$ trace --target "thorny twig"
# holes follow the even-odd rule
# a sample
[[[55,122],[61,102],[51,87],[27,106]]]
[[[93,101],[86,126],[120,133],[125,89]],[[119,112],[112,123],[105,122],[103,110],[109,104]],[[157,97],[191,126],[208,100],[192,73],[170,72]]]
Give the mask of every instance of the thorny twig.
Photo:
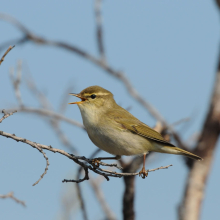
[[[10,198],[14,200],[16,202],[24,206],[25,208],[26,206],[26,205],[24,201],[20,200],[15,197],[13,192],[9,192],[8,194],[4,195],[0,195],[0,198],[5,199],[6,198]]]
[[[4,60],[5,56],[15,47],[15,45],[13,46],[9,46],[9,47],[2,57],[0,61],[0,66],[1,64]]]

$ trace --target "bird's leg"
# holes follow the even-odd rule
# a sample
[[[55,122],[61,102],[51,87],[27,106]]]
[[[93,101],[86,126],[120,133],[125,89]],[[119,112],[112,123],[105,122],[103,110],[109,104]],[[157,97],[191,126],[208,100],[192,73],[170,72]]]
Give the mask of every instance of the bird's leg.
[[[122,158],[121,157],[120,155],[116,155],[115,157],[101,157],[92,159],[92,163],[97,167],[99,167],[100,161],[103,160],[110,160],[114,159],[118,160]]]
[[[139,172],[139,176],[140,176],[144,179],[146,179],[144,178],[148,176],[148,171],[145,170],[145,164],[146,154],[144,154],[143,166],[141,171]]]

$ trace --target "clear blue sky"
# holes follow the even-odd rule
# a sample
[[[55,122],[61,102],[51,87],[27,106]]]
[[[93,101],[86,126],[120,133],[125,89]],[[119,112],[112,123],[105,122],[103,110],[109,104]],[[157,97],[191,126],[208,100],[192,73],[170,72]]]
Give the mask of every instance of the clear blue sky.
[[[115,69],[123,70],[131,81],[133,85],[144,98],[155,106],[168,122],[172,123],[185,117],[193,118],[187,125],[178,128],[186,141],[194,134],[199,133],[207,110],[215,73],[219,46],[219,13],[213,1],[173,1],[169,0],[151,1],[130,1],[103,1],[104,44],[108,61]],[[40,183],[34,187],[32,185],[41,175],[45,167],[45,161],[42,155],[27,145],[0,136],[0,170],[1,174],[0,189],[0,194],[5,194],[12,190],[18,198],[26,202],[27,208],[23,207],[10,200],[0,200],[0,208],[1,218],[6,220],[17,219],[27,220],[32,219],[60,219],[62,212],[62,197],[66,193],[77,200],[74,184],[64,184],[60,182],[65,178],[75,177],[76,165],[62,156],[46,152],[50,162],[48,173]],[[131,106],[131,113],[150,126],[155,126],[155,120],[135,101],[128,95],[124,85],[97,67],[74,54],[55,48],[28,43],[22,46],[15,47],[6,58],[0,68],[0,108],[7,108],[16,106],[16,101],[8,73],[10,67],[15,66],[18,59],[22,59],[24,64],[24,72],[29,69],[38,86],[47,96],[56,111],[66,88],[71,83],[74,87],[74,92],[78,92],[90,85],[99,85],[111,91],[114,95],[117,102],[125,108]],[[49,39],[66,41],[83,49],[94,55],[98,55],[95,34],[94,7],[93,1],[45,1],[9,0],[1,4],[1,11],[15,17],[33,32]],[[151,219],[156,220],[165,219],[174,220],[177,216],[177,208],[182,197],[187,174],[187,169],[184,164],[184,160],[179,156],[157,154],[146,167],[153,168],[163,165],[174,164],[172,168],[151,173],[147,179],[136,178],[136,190],[135,207],[137,219]],[[56,136],[45,121],[36,116],[18,113],[2,122],[0,129],[37,142],[50,145],[56,148],[63,148]],[[219,172],[216,168],[220,166],[220,153],[218,148],[215,154],[215,159],[208,183],[202,213],[202,220],[210,219],[217,220],[219,215],[220,194],[219,187],[220,181]],[[112,179],[108,182],[103,179],[102,186],[105,197],[118,219],[122,218],[123,179]],[[62,128],[78,150],[80,155],[88,156],[96,149],[84,131],[62,122]],[[103,214],[88,183],[84,182],[82,186],[90,219],[103,219]],[[0,44],[22,35],[14,26],[0,20],[0,27],[1,33]],[[23,81],[21,86],[22,98],[26,105],[38,107],[38,103],[29,93]],[[77,106],[67,106],[66,116],[81,122],[81,117]],[[81,212],[76,208],[73,215],[75,220],[82,219]]]

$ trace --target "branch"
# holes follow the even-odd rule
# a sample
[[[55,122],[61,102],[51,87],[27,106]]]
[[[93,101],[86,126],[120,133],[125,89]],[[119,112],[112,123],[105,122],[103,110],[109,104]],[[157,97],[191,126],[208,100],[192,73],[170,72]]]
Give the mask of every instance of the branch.
[[[15,45],[13,46],[9,46],[9,47],[2,57],[0,61],[0,66],[1,64],[4,60],[5,56],[15,47]]]
[[[26,205],[24,201],[20,200],[15,197],[14,198],[14,194],[15,193],[11,192],[5,195],[0,195],[0,198],[5,199],[6,198],[10,198],[14,200],[16,202],[24,206],[25,208],[26,206]]]
[[[188,176],[187,183],[185,188],[185,192],[179,207],[179,220],[197,220],[200,218],[201,206],[203,201],[207,180],[209,176],[210,171],[213,160],[214,153],[217,146],[217,142],[219,138],[220,132],[220,78],[220,54],[217,68],[215,82],[207,116],[206,117],[202,130],[200,138],[197,143],[195,148],[194,153],[204,158],[204,162],[191,162],[188,159],[187,164],[190,170]],[[219,1],[216,1],[218,5],[219,5]]]
[[[102,21],[101,8],[102,0],[95,0],[95,8],[96,24],[96,37],[98,46],[98,50],[100,55],[100,57],[103,61],[104,63],[105,61],[105,56],[103,40],[103,36]]]
[[[50,40],[40,37],[34,34],[30,31],[22,24],[12,17],[4,14],[0,14],[0,18],[12,24],[16,27],[25,35],[19,40],[16,42],[24,43],[30,41],[40,44],[57,47],[61,48],[74,53],[91,62],[101,68],[105,71],[112,76],[116,78],[123,83],[127,90],[129,94],[145,108],[150,114],[153,117],[158,121],[159,121],[173,133],[175,138],[177,142],[180,147],[187,150],[186,145],[182,143],[181,139],[177,133],[174,130],[166,121],[158,111],[155,107],[144,99],[137,91],[123,72],[115,70],[115,69],[108,65],[108,63],[102,59],[99,59],[83,50],[83,49],[77,47],[63,42]],[[99,47],[101,46],[103,49],[102,37],[98,37]],[[99,11],[98,15],[100,19],[101,14],[100,13],[100,6],[97,10]],[[96,4],[100,5],[101,0],[97,0]],[[101,28],[101,22],[98,27]]]
[[[26,83],[30,91],[37,99],[40,104],[43,108],[43,109],[52,110],[52,106],[47,98],[44,93],[41,92],[37,87],[34,81],[31,76],[30,72],[29,71],[29,76],[26,80]],[[55,131],[56,135],[64,146],[69,150],[74,153],[76,153],[77,152],[75,147],[73,145],[68,139],[64,132],[62,130],[60,126],[60,121],[53,117],[48,119],[48,121],[54,131]],[[59,111],[60,114],[63,115],[68,102],[67,103],[67,98],[69,98],[69,94],[70,86],[67,91],[66,89],[65,96],[62,100]]]
[[[114,69],[101,59],[96,58],[96,57],[88,53],[82,49],[64,42],[49,40],[46,39],[38,36],[34,34],[25,27],[24,25],[19,22],[14,18],[8,15],[4,14],[0,14],[0,19],[4,20],[12,24],[20,30],[25,36],[24,36],[20,39],[20,43],[24,43],[30,41],[40,44],[57,47],[64,49],[71,52],[75,53],[81,57],[91,62],[101,68],[109,74],[114,77],[121,81],[123,83],[127,90],[134,99],[140,103],[143,107],[147,109],[152,116],[158,121],[160,121],[164,124],[168,125],[168,124],[159,112],[138,93],[132,85],[128,78],[126,77],[124,73],[121,72]]]
[[[21,38],[19,43],[24,43],[29,41],[29,40],[33,42],[51,46],[59,47],[69,51],[75,53],[80,56],[91,62],[101,68],[109,74],[122,82],[126,88],[129,94],[137,101],[146,109],[147,109],[151,116],[162,123],[164,127],[167,127],[173,134],[175,140],[180,148],[187,150],[188,148],[181,140],[180,136],[174,131],[173,127],[168,124],[159,112],[138,93],[124,73],[116,70],[107,64],[107,62],[97,58],[90,54],[86,52],[82,49],[72,45],[63,42],[48,40],[44,38],[38,36],[34,34],[30,31],[22,24],[12,17],[4,14],[0,14],[0,18],[7,21],[11,23],[19,29],[26,36]],[[102,33],[101,18],[101,13],[100,9],[101,5],[101,0],[96,0],[96,13],[97,29],[97,33]],[[102,51],[104,54],[104,50],[102,34],[98,34],[97,36],[99,48],[103,48],[98,50]]]
[[[46,161],[46,167],[44,173],[40,176],[39,180],[38,180],[32,185],[34,186],[40,182],[40,181],[44,176],[47,172],[48,168],[50,164],[49,163],[48,157],[46,155],[43,150],[36,145],[35,144],[36,149],[41,153],[42,153]]]
[[[38,145],[34,142],[32,142],[32,147],[36,148],[40,153],[42,153],[46,161],[46,167],[44,172],[41,176],[39,180],[34,183],[33,186],[34,186],[39,183],[39,182],[44,176],[47,172],[49,164],[49,162],[48,158],[41,148],[37,146]],[[12,115],[14,115],[12,114],[16,112],[16,111],[9,113],[8,113],[4,110],[2,110],[2,113],[4,113],[4,116],[0,119],[0,123],[6,118]],[[0,131],[0,135],[5,136],[4,133],[5,132]],[[27,139],[23,139],[23,142],[27,141],[25,140]],[[15,135],[13,134],[11,135],[15,137]]]
[[[21,107],[8,109],[5,111],[9,112],[13,111],[22,112],[38,114],[38,115],[45,116],[53,118],[57,120],[61,120],[66,122],[72,125],[76,126],[85,130],[84,126],[81,123],[66,117],[61,114],[57,113],[53,111],[41,108],[35,108],[23,106]]]
[[[85,203],[83,197],[81,188],[80,184],[76,184],[76,186],[78,197],[80,201],[80,206],[83,216],[84,220],[87,220],[88,218],[88,216],[86,210]],[[83,167],[80,167],[78,170],[77,175],[77,179],[80,179],[80,175],[83,169]],[[89,157],[92,158],[94,157],[102,150],[98,149]],[[85,174],[86,176],[86,173]]]
[[[135,176],[140,174],[138,173],[119,173],[101,168],[96,166],[93,166],[93,160],[87,158],[83,156],[77,156],[68,153],[63,150],[52,148],[52,146],[49,146],[30,141],[24,138],[18,137],[14,134],[7,133],[2,131],[0,131],[0,135],[5,137],[10,138],[17,141],[18,142],[22,142],[27,144],[33,147],[38,149],[38,148],[61,154],[67,157],[72,160],[79,165],[83,167],[85,171],[90,170],[104,177],[109,181],[109,177],[118,177],[120,178],[126,176]],[[63,182],[83,182],[79,180],[68,180],[64,179]],[[168,165],[168,166],[157,168],[156,169],[157,170],[160,169],[165,169],[172,165]],[[110,166],[115,166],[115,164],[104,164]],[[152,169],[153,170],[147,170],[147,172],[151,172],[156,170]],[[83,180],[83,181],[88,179],[88,176],[84,176],[86,177]],[[81,161],[84,161],[88,163],[89,165],[83,162]],[[100,163],[101,165],[103,164],[101,163]]]
[[[18,102],[19,106],[23,106],[23,104],[21,96],[20,87],[22,72],[22,61],[18,61],[17,66],[16,76],[14,76],[14,70],[12,67],[9,72],[9,73],[11,80],[15,93],[16,98]]]
[[[4,109],[3,108],[2,113],[5,115],[0,119],[0,123],[2,123],[3,120],[17,112],[17,110],[14,110],[10,113],[6,113],[8,112]]]
[[[103,191],[101,190],[100,183],[97,179],[96,177],[96,179],[92,178],[91,177],[89,183],[91,184],[93,191],[102,209],[105,214],[105,218],[103,219],[113,220],[117,219],[116,218],[115,214],[113,212],[110,208],[107,202],[104,197]]]

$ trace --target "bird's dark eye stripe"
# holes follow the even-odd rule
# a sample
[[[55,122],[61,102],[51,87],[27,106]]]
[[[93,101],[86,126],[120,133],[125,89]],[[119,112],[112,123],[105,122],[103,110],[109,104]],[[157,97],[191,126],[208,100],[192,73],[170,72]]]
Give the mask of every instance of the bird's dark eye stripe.
[[[91,96],[92,99],[95,99],[96,97],[95,93],[94,95],[93,93]]]

